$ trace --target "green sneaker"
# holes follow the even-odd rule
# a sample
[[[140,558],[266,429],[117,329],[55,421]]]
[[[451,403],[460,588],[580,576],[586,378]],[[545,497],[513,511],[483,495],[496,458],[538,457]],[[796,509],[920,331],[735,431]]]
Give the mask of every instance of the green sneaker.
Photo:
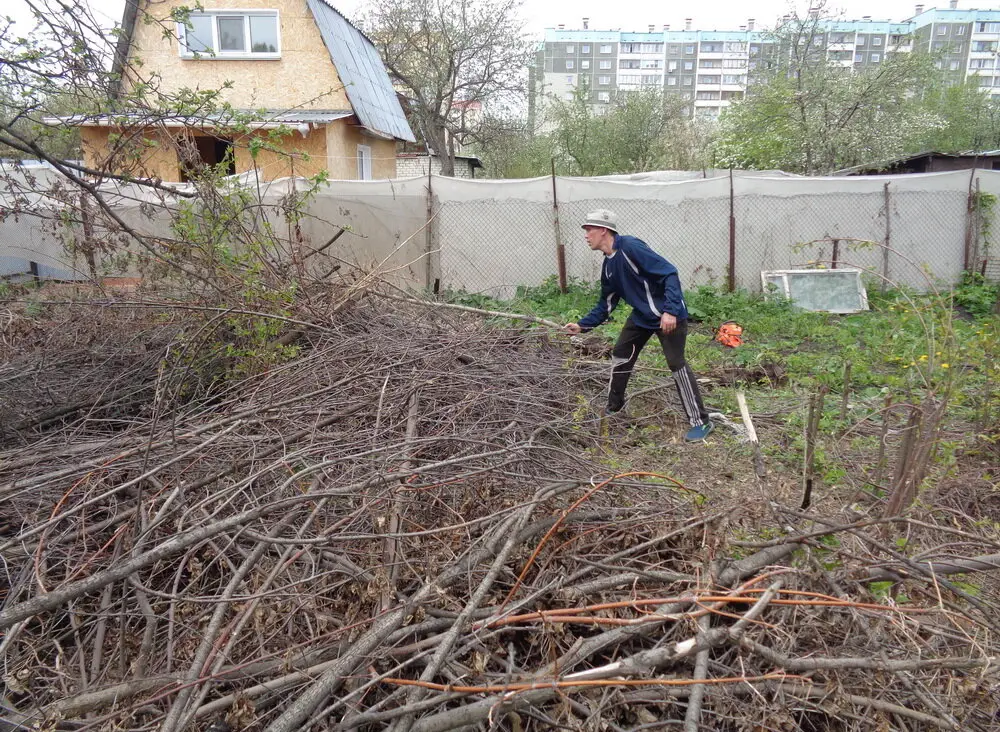
[[[687,432],[684,438],[686,442],[697,442],[704,441],[714,428],[712,422],[708,422],[703,424],[693,427]]]

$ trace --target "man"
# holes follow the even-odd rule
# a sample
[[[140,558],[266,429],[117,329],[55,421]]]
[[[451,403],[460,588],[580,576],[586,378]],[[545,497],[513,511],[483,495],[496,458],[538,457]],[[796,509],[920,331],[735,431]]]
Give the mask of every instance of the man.
[[[613,351],[613,367],[606,413],[619,412],[625,405],[625,390],[640,351],[654,333],[658,337],[690,424],[684,440],[691,442],[703,441],[714,428],[703,405],[695,375],[686,363],[684,354],[688,323],[688,317],[677,269],[640,239],[618,233],[617,216],[609,210],[599,209],[588,214],[582,227],[589,247],[604,254],[601,281],[601,297],[596,306],[577,323],[567,323],[564,330],[573,335],[591,330],[607,321],[620,300],[624,299],[633,309],[624,326]]]

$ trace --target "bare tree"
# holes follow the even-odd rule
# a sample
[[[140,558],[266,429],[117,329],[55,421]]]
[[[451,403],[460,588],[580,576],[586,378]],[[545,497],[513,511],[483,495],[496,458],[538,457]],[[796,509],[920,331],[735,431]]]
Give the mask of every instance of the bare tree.
[[[434,155],[440,156],[443,175],[453,176],[456,145],[467,139],[476,141],[483,125],[483,115],[465,113],[472,108],[516,106],[523,103],[526,86],[526,68],[532,53],[530,44],[524,33],[519,0],[375,0],[364,21],[365,29],[377,46],[397,87],[407,98],[412,127]]]

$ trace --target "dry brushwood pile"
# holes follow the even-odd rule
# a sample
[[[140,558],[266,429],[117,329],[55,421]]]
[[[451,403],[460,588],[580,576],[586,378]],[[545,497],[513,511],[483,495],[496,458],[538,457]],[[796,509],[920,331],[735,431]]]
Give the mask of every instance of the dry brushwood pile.
[[[669,476],[623,467],[596,418],[608,363],[580,357],[539,329],[504,326],[464,313],[383,300],[374,293],[306,331],[295,358],[209,391],[192,387],[203,368],[190,344],[205,336],[209,316],[145,307],[50,307],[31,315],[18,303],[3,305],[0,386],[0,552],[6,584],[0,620],[4,688],[0,729],[181,730],[599,730],[996,730],[1000,724],[1000,587],[993,575],[1000,555],[995,515],[975,523],[926,508],[886,521],[861,506],[830,516],[774,503],[751,469],[738,475],[734,495],[701,495]]]

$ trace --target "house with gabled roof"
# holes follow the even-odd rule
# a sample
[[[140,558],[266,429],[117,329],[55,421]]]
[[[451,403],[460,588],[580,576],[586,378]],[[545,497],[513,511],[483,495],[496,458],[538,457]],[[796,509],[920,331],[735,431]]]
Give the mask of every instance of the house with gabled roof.
[[[194,11],[186,0],[127,0],[114,62],[119,100],[150,82],[169,97],[185,90],[218,90],[226,106],[202,113],[197,108],[168,117],[132,110],[123,102],[115,114],[81,115],[60,121],[79,127],[86,166],[117,173],[123,141],[141,139],[137,163],[133,154],[129,174],[169,181],[183,181],[197,164],[220,164],[233,175],[255,170],[263,181],[288,176],[310,176],[326,170],[331,179],[375,179],[396,177],[395,143],[415,140],[374,43],[325,0],[201,0]]]

